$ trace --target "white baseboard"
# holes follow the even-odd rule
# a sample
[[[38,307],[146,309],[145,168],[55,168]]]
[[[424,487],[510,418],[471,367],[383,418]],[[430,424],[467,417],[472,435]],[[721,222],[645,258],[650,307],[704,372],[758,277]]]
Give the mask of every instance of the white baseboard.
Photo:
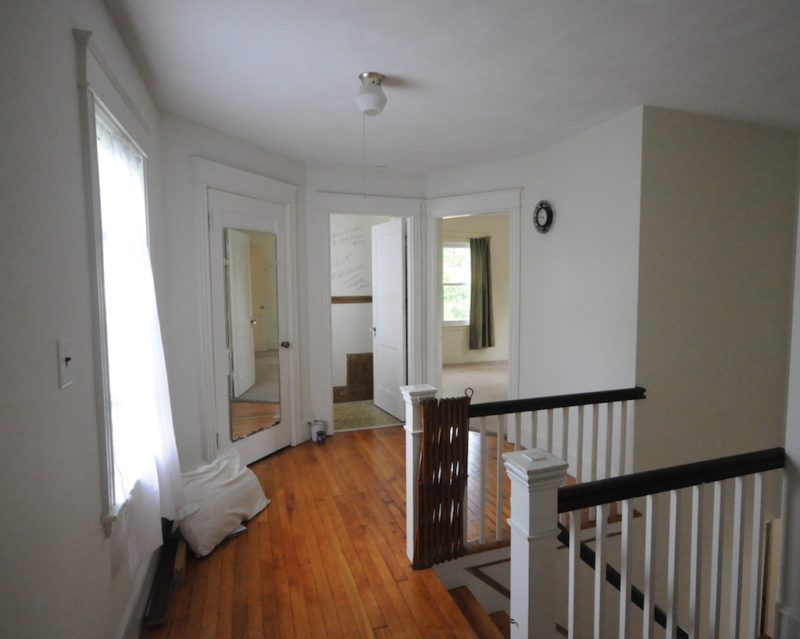
[[[141,622],[154,578],[160,552],[160,547],[151,555],[150,560],[142,563],[136,575],[129,599],[121,618],[116,635],[116,639],[139,639],[141,632]]]

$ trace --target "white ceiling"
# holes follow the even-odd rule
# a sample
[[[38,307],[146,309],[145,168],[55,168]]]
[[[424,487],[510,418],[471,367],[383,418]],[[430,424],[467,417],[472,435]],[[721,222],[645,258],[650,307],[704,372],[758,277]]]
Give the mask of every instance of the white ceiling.
[[[360,71],[373,70],[389,75],[388,103],[382,116],[367,119],[369,163],[414,172],[436,171],[525,156],[643,103],[800,128],[800,1],[796,0],[219,0],[109,0],[163,108],[299,159],[360,164],[362,117],[354,102]]]

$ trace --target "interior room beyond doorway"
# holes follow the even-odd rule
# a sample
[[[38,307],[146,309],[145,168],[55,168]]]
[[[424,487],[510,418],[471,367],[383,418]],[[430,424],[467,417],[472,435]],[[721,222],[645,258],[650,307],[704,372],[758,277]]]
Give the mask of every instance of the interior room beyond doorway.
[[[473,402],[478,403],[508,399],[509,306],[509,222],[507,214],[483,214],[442,219],[441,228],[442,300],[442,363],[440,396],[461,396],[467,386],[474,390]]]
[[[380,377],[381,373],[376,367],[385,365],[374,353],[377,344],[385,348],[376,337],[376,306],[379,302],[373,276],[382,278],[385,290],[387,286],[387,273],[372,272],[379,262],[373,254],[373,229],[394,226],[403,229],[399,219],[385,216],[331,214],[330,219],[332,364],[334,429],[338,431],[396,425],[403,421],[398,409],[379,404],[375,396],[376,374]],[[403,249],[401,237],[398,271],[389,275],[388,287],[400,297],[401,313],[405,314],[403,259]],[[399,355],[405,376],[406,355],[404,344]],[[405,324],[401,323],[401,330],[405,332]]]

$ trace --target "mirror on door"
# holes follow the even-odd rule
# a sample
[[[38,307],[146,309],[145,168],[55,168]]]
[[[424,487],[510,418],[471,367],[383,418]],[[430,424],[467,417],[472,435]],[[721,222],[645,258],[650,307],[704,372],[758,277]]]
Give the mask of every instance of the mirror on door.
[[[230,362],[229,395],[230,405],[231,440],[237,440],[280,423],[280,392],[278,326],[278,292],[276,242],[276,234],[229,228],[225,228],[225,256],[228,347]]]

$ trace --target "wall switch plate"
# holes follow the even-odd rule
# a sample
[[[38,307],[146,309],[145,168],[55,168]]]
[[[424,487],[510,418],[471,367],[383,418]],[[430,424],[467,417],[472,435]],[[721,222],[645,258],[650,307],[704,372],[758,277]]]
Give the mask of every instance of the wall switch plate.
[[[70,385],[74,380],[74,363],[72,357],[71,338],[63,338],[58,340],[58,361],[59,383],[60,388],[63,389]]]

